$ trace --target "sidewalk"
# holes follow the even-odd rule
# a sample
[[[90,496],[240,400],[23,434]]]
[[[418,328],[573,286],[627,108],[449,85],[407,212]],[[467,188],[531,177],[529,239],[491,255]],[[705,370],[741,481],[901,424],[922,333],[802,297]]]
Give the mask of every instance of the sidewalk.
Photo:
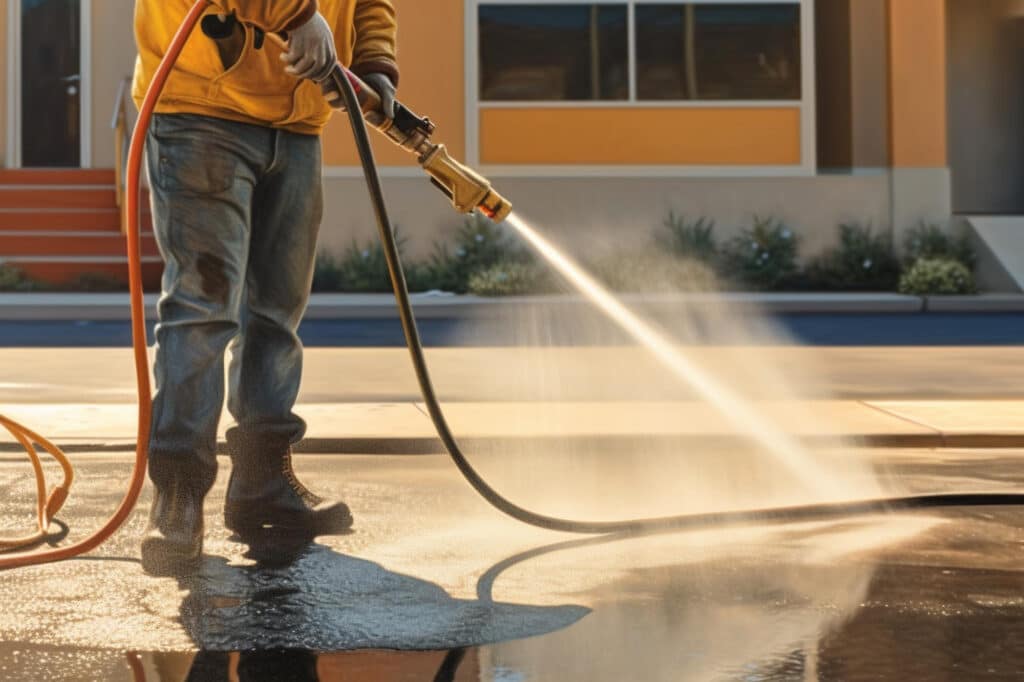
[[[678,444],[682,447],[736,447],[747,441],[725,417],[702,402],[666,402],[450,403],[443,407],[455,435],[468,450],[566,443],[608,452],[638,442]],[[872,447],[938,448],[943,447],[984,448],[1024,447],[1024,400],[926,401],[831,401],[760,402],[754,407],[773,423],[811,444],[834,442],[837,438]],[[297,410],[309,423],[309,431],[297,451],[309,453],[417,455],[444,452],[422,403],[409,402],[386,403],[325,403],[301,405]],[[134,448],[136,409],[135,404],[0,404],[0,412],[31,427],[70,451],[119,451]],[[6,442],[2,450],[16,453],[18,446]]]
[[[623,295],[621,300],[645,312],[657,314],[680,309],[684,305],[724,303],[741,308],[754,307],[765,313],[899,313],[936,312],[1024,312],[1024,295],[1008,294],[992,294],[975,296],[922,297],[885,293],[757,293],[733,292],[713,295],[694,294]],[[119,293],[0,293],[0,320],[126,320],[129,314],[128,295]],[[551,296],[486,298],[430,292],[411,296],[417,315],[422,319],[469,319],[502,316],[517,308],[543,308],[590,305],[578,296],[563,295]],[[397,314],[392,294],[313,294],[306,319],[369,319],[392,318]],[[154,320],[157,297],[149,294],[146,298],[147,317]]]

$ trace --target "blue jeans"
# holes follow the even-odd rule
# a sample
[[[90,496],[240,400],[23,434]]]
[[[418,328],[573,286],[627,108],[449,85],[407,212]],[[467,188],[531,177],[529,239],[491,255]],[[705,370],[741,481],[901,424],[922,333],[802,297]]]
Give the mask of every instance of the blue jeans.
[[[232,356],[229,372],[228,408],[236,423],[231,432],[246,442],[293,443],[304,437],[305,423],[293,411],[301,379],[302,347],[296,332],[308,301],[314,266],[317,235],[322,216],[321,155],[320,138],[198,115],[156,115],[148,135],[147,152],[156,238],[165,263],[156,336],[156,390],[150,444],[150,477],[158,487],[185,480],[205,495],[216,476],[216,434],[224,399],[224,353],[230,343]]]

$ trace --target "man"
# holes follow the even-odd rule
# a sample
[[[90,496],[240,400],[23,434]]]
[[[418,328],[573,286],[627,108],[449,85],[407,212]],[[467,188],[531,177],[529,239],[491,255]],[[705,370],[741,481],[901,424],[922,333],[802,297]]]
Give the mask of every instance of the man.
[[[387,114],[392,116],[397,81],[395,12],[390,0],[254,0],[215,0],[199,31],[191,37],[168,82],[150,130],[147,151],[156,237],[165,263],[157,331],[156,377],[149,474],[156,490],[148,529],[142,545],[143,568],[154,574],[176,573],[193,566],[203,552],[203,500],[215,481],[217,425],[224,399],[224,352],[232,344],[228,406],[236,423],[227,434],[232,467],[225,508],[225,525],[246,539],[268,529],[308,538],[347,531],[353,519],[342,502],[325,502],[310,492],[294,477],[290,447],[304,436],[305,424],[293,411],[301,376],[302,350],[296,331],[308,300],[322,209],[320,132],[332,112],[318,84],[328,76],[338,58],[381,94]],[[133,94],[140,103],[160,60],[191,4],[190,0],[136,0],[136,37],[139,49]],[[274,33],[287,37],[287,50],[265,36]]]

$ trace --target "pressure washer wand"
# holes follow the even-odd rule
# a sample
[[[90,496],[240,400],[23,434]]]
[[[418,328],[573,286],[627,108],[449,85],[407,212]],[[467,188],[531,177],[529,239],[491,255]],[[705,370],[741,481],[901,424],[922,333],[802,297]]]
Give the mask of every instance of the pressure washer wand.
[[[327,101],[335,108],[344,109],[344,81],[348,82],[356,93],[364,120],[397,145],[417,157],[417,161],[430,177],[432,184],[445,194],[459,212],[468,213],[478,210],[492,220],[499,223],[508,218],[512,210],[512,204],[494,189],[487,179],[452,157],[444,144],[435,143],[430,139],[436,130],[435,124],[427,117],[422,117],[400,102],[395,102],[394,120],[383,114],[381,97],[358,76],[339,62],[326,81],[322,83]],[[274,33],[270,38],[283,48],[287,48],[287,36]]]

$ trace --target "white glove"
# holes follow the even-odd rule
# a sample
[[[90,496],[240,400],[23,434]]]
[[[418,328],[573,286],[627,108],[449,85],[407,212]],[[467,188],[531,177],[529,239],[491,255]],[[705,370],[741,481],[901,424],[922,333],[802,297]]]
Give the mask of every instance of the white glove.
[[[288,34],[288,51],[281,55],[281,59],[288,64],[284,71],[294,76],[320,82],[327,78],[334,68],[337,58],[334,37],[327,20],[317,11],[310,20]]]
[[[381,73],[370,73],[363,76],[362,79],[366,84],[380,96],[382,103],[382,111],[388,119],[393,120],[395,117],[396,87],[388,75]]]

